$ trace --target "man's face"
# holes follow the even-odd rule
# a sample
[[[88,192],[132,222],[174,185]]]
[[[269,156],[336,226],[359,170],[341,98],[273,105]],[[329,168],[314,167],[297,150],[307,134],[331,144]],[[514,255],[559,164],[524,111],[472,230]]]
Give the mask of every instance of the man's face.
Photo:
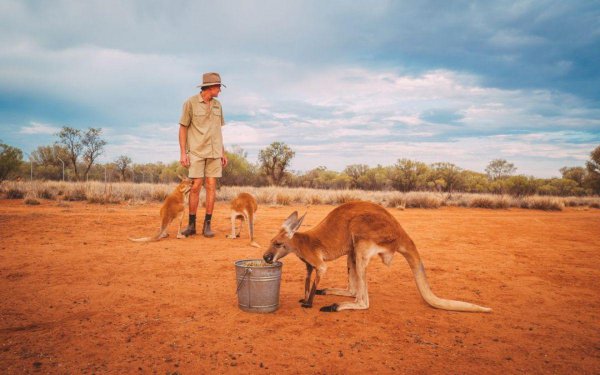
[[[207,89],[212,97],[218,97],[218,96],[221,91],[221,85],[213,85],[215,86],[211,86]]]

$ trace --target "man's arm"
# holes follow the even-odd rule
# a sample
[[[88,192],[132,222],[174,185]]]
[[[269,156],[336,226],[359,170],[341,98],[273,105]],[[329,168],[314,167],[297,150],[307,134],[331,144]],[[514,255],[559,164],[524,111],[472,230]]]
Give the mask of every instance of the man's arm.
[[[178,139],[179,137],[180,153],[180,162],[183,167],[189,167],[190,163],[189,158],[187,154],[185,149],[187,141],[187,127],[184,126],[180,124],[179,129],[179,134]]]

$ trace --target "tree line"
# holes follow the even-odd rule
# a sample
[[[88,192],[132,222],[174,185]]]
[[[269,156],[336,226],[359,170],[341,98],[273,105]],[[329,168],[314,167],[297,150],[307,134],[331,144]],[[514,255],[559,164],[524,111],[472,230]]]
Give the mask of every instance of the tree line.
[[[511,163],[503,159],[491,160],[483,173],[463,169],[451,163],[443,162],[429,164],[400,157],[394,165],[373,167],[363,164],[349,165],[341,172],[331,170],[323,166],[304,172],[292,171],[289,167],[296,153],[284,142],[275,142],[259,151],[258,160],[255,164],[248,160],[247,152],[235,145],[227,153],[230,164],[224,170],[220,183],[226,185],[266,186],[270,185],[327,189],[352,189],[377,190],[457,192],[510,194],[520,196],[535,194],[565,196],[578,196],[600,194],[600,145],[590,153],[590,158],[583,167],[565,167],[560,169],[561,177],[545,179],[516,174],[517,168]],[[17,148],[0,142],[0,180],[12,178],[27,178],[78,181],[85,180],[124,181],[158,183],[169,183],[177,180],[177,175],[186,175],[186,170],[176,161],[166,164],[161,162],[140,164],[135,162],[127,155],[120,155],[109,163],[97,163],[98,157],[103,154],[106,141],[102,137],[102,128],[89,128],[84,131],[65,126],[56,135],[57,139],[53,144],[39,147],[30,154],[28,162],[23,159],[23,152]]]

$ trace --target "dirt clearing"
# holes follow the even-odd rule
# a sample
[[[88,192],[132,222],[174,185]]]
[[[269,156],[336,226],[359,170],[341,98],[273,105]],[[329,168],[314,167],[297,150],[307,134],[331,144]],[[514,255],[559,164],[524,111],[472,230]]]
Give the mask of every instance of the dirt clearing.
[[[304,292],[304,264],[292,254],[284,259],[279,311],[265,315],[241,312],[237,306],[234,260],[259,258],[285,218],[295,209],[304,210],[301,206],[258,207],[255,236],[262,249],[249,247],[246,229],[238,240],[225,239],[230,230],[228,204],[218,203],[212,220],[216,238],[175,239],[176,223],[172,224],[169,238],[150,244],[131,243],[126,238],[155,235],[159,224],[159,204],[132,206],[43,201],[38,207],[25,206],[22,200],[4,200],[0,202],[0,374],[43,373],[155,373],[159,374],[238,373],[380,374],[385,373],[466,373],[471,374],[532,373],[592,374],[600,371],[600,209],[551,212],[515,209],[495,210],[457,208],[390,210],[415,242],[424,262],[433,291],[441,297],[463,300],[494,308],[492,314],[448,312],[431,308],[420,298],[407,262],[398,254],[389,268],[375,258],[368,268],[370,310],[321,313],[319,308],[345,298],[336,296],[316,296],[313,309],[302,309],[298,302]],[[346,259],[333,261],[321,285],[325,287],[346,286]],[[316,225],[334,206],[312,206],[300,231]]]

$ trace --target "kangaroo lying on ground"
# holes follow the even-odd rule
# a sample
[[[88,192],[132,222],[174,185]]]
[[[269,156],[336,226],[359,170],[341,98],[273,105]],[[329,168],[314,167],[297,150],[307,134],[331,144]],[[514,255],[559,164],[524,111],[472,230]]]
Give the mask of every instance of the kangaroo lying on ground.
[[[128,239],[135,242],[148,242],[157,241],[168,236],[167,230],[169,225],[177,216],[179,213],[180,217],[177,238],[186,238],[181,233],[182,221],[185,207],[188,203],[189,194],[192,184],[192,180],[186,177],[178,176],[181,181],[175,189],[166,198],[160,210],[161,221],[161,225],[159,233],[153,237],[131,238]]]
[[[436,296],[431,290],[425,274],[425,270],[415,245],[394,217],[381,206],[368,202],[351,202],[339,206],[331,212],[315,227],[305,232],[297,232],[306,214],[298,219],[297,212],[292,213],[284,222],[280,231],[271,241],[269,248],[263,257],[266,262],[272,263],[292,252],[296,254],[306,265],[307,271],[305,282],[305,297],[300,301],[303,307],[312,307],[315,294],[328,294],[355,297],[355,302],[341,302],[319,309],[328,312],[352,309],[367,309],[369,305],[366,274],[367,265],[372,257],[379,255],[385,265],[389,266],[395,252],[401,253],[406,259],[414,275],[418,290],[426,302],[434,307],[446,310],[480,312],[491,312],[489,308],[465,302],[443,299]],[[318,290],[317,286],[327,270],[326,262],[347,255],[348,275],[348,289],[330,288]],[[310,284],[313,269],[316,269],[316,275],[311,289]]]
[[[230,235],[227,235],[227,238],[234,239],[240,236],[244,219],[246,222],[248,227],[250,239],[250,245],[256,247],[260,247],[260,245],[254,241],[254,217],[257,210],[257,204],[255,198],[250,194],[243,192],[231,201],[231,217],[232,231]],[[240,220],[240,224],[239,231],[236,232],[236,220],[239,216]]]

